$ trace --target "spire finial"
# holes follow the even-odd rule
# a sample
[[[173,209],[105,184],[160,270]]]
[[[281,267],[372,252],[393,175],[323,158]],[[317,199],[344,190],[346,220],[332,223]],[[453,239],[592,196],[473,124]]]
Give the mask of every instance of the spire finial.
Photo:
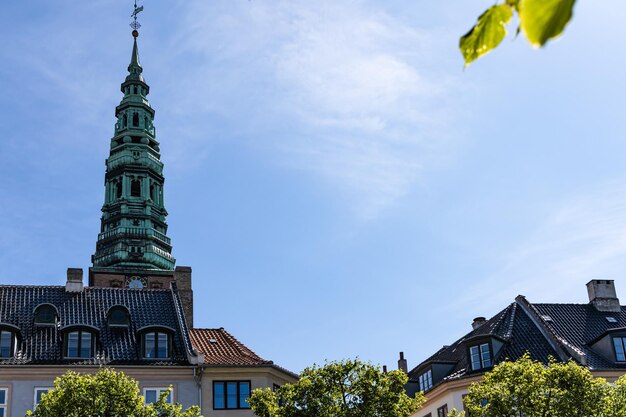
[[[137,19],[137,15],[142,11],[144,10],[144,6],[138,6],[137,4],[137,0],[135,0],[134,3],[134,9],[132,15],[131,13],[131,17],[133,17],[133,21],[130,25],[133,30],[132,34],[135,39],[139,36],[138,30],[141,26]]]

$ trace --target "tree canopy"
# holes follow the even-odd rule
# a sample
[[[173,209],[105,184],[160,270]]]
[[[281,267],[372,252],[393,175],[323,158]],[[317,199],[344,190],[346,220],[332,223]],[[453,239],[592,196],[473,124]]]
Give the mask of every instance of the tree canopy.
[[[269,389],[254,391],[249,401],[252,409],[258,417],[407,417],[417,411],[423,402],[423,396],[420,392],[415,399],[406,395],[404,387],[408,378],[403,371],[382,372],[380,368],[357,360],[346,360],[337,362],[331,362],[321,367],[314,365],[304,370],[297,382],[279,387],[275,392]]]
[[[123,373],[108,369],[102,369],[94,375],[88,374],[80,374],[70,371],[54,381],[54,389],[43,396],[42,400],[35,410],[27,412],[27,416],[38,417],[179,417],[200,417],[200,409],[195,406],[183,411],[179,404],[166,404],[167,392],[163,393],[156,404],[145,405],[136,381],[128,377]]]
[[[553,361],[546,366],[540,362],[532,360],[528,354],[514,362],[506,361],[496,366],[492,372],[487,373],[482,381],[471,385],[464,404],[472,417],[510,417],[515,416],[534,417],[557,416],[580,417],[626,417],[626,376],[622,377],[613,385],[601,378],[594,378],[590,371],[572,361],[566,363]]]
[[[487,9],[478,19],[477,23],[471,28],[469,32],[460,38],[459,46],[465,61],[466,67],[478,58],[496,48],[506,36],[506,28],[510,23],[514,15],[518,16],[519,24],[517,31],[523,33],[527,40],[535,47],[542,47],[550,40],[559,36],[572,18],[573,10],[576,0],[502,0]]]

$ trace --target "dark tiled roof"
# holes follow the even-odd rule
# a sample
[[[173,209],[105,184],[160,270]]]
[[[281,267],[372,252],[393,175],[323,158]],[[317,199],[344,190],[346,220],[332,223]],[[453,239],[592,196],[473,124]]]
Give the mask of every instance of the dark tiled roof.
[[[618,368],[623,370],[626,366],[608,360],[591,349],[589,345],[612,329],[626,328],[626,307],[621,306],[621,312],[600,312],[592,304],[532,304],[540,316],[542,325],[547,327],[557,337],[585,354],[588,368],[605,370]],[[612,317],[616,319],[615,323],[609,322],[606,317]],[[545,316],[551,317],[549,321],[545,320]]]
[[[192,346],[186,331],[179,299],[175,289],[135,289],[86,287],[82,292],[74,293],[66,292],[64,286],[11,286],[0,286],[0,324],[6,324],[18,327],[20,332],[16,354],[13,358],[0,360],[0,365],[55,364],[80,365],[118,365],[131,364],[154,365],[188,365],[188,355]],[[62,351],[63,329],[75,325],[90,326],[97,329],[95,357],[88,359],[63,359]],[[163,360],[145,360],[141,356],[138,330],[150,326],[163,326],[174,330],[171,358]],[[34,321],[34,309],[41,304],[53,304],[59,313],[59,323],[55,326],[35,326]],[[107,312],[114,305],[123,305],[130,311],[130,326],[126,328],[110,328],[107,323]]]
[[[558,358],[558,354],[533,320],[517,301],[511,304],[481,325],[450,345],[444,347],[409,372],[410,380],[417,380],[418,375],[434,363],[450,363],[454,365],[443,380],[435,382],[435,384],[475,374],[469,370],[468,347],[489,337],[503,342],[503,346],[493,361],[497,363],[506,359],[515,360],[529,352],[533,358],[547,363],[549,357]]]

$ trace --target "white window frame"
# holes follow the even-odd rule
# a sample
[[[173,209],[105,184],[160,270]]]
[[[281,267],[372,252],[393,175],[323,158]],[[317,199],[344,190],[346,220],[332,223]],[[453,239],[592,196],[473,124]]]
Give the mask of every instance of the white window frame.
[[[428,370],[419,375],[418,379],[419,383],[420,389],[423,392],[430,390],[433,386],[432,375],[432,369],[428,369]]]
[[[152,386],[148,387],[144,387],[142,391],[144,399],[144,404],[153,404],[146,401],[146,391],[156,391],[157,393],[156,397],[158,402],[159,397],[160,399],[160,394],[165,391],[169,391],[170,393],[168,404],[173,404],[174,402],[174,391],[173,387],[165,387],[159,386],[153,387],[155,386]]]
[[[5,403],[0,403],[0,409],[3,413],[3,417],[8,417],[9,401],[9,388],[7,387],[0,387],[0,391],[4,392]]]
[[[33,402],[33,409],[34,411],[37,407],[39,403],[37,401],[37,397],[38,391],[42,391],[44,390],[47,392],[46,393],[54,389],[54,387],[52,386],[43,386],[39,387],[35,387],[34,389]]]
[[[489,368],[493,366],[493,357],[490,343],[483,343],[471,346],[469,349],[469,361],[473,372],[482,369]],[[473,360],[475,355],[477,356],[477,360]],[[476,350],[474,353],[474,349]]]

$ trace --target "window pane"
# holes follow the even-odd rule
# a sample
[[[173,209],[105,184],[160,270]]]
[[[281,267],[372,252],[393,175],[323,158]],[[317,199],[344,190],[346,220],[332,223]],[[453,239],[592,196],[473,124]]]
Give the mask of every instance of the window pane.
[[[239,391],[239,408],[249,408],[249,404],[248,404],[247,400],[250,396],[250,384],[247,382],[240,382]]]
[[[144,336],[144,357],[147,358],[154,358],[156,353],[155,350],[155,333],[146,333]]]
[[[626,361],[626,356],[624,348],[624,338],[617,337],[613,339],[616,355],[616,360],[621,362]]]
[[[109,319],[109,324],[120,325],[127,325],[129,324],[129,320],[127,312],[124,309],[120,307],[116,307],[111,310],[111,311]]]
[[[37,405],[41,402],[43,395],[48,393],[51,389],[52,388],[38,388],[37,390],[36,388],[35,405]]]
[[[225,407],[225,396],[224,387],[225,389],[224,383],[215,383],[214,386],[214,408],[217,409],[224,409]]]
[[[90,332],[84,331],[85,332],[80,332],[81,336],[81,340],[80,357],[83,358],[88,358],[92,357],[92,336]]]
[[[488,344],[484,344],[480,346],[482,363],[483,367],[490,367],[491,365],[491,359],[490,355],[489,346]]]
[[[172,390],[168,389],[164,390],[167,391],[168,394],[166,398],[166,402],[169,404],[172,404]],[[163,392],[162,390],[161,392]]]
[[[70,332],[68,335],[67,344],[68,342],[67,349],[67,357],[69,357],[73,358],[78,357],[79,332]]]
[[[0,358],[6,358],[11,357],[12,343],[12,333],[7,331],[0,331]]]
[[[149,404],[157,402],[158,397],[157,394],[157,390],[153,389],[146,389],[145,392],[145,404]]]
[[[0,390],[0,405],[6,405],[6,390]]]
[[[477,370],[481,368],[479,350],[477,346],[471,346],[470,351],[472,370]]]
[[[0,417],[5,417],[5,410],[2,408],[0,408]]]
[[[35,322],[42,324],[53,324],[55,321],[56,312],[50,305],[45,305],[37,308],[35,315]]]
[[[228,382],[227,385],[227,408],[231,409],[232,408],[237,408],[237,382]]]
[[[168,356],[168,351],[167,353],[168,345],[168,335],[163,333],[157,333],[158,337],[158,342],[157,347],[158,345],[157,356],[159,358],[167,358]]]

